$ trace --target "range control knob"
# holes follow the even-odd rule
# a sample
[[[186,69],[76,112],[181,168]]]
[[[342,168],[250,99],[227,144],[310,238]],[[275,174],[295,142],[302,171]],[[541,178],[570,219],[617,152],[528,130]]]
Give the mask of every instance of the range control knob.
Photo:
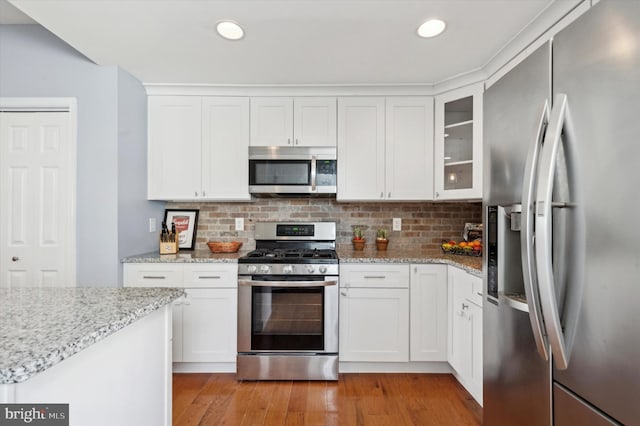
[[[293,271],[293,266],[291,265],[285,265],[284,267],[283,265],[283,270],[282,270],[284,274],[291,274]]]
[[[269,273],[271,268],[270,267],[269,265],[261,265],[260,268],[260,272],[263,273]]]
[[[307,265],[306,271],[311,274],[312,273],[316,270],[315,269],[314,265]]]
[[[248,273],[252,274],[256,272],[257,270],[257,269],[256,265],[249,265],[247,268]]]
[[[319,268],[319,272],[323,274],[327,272],[327,267],[323,265],[322,264]]]

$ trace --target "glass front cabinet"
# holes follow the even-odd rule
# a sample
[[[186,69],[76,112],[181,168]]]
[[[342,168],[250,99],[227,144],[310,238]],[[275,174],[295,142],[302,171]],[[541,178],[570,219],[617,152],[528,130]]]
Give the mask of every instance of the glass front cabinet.
[[[459,199],[482,199],[482,101],[483,85],[480,83],[438,95],[435,100],[435,162],[434,167],[435,177],[434,182],[435,190],[434,196],[436,200]]]

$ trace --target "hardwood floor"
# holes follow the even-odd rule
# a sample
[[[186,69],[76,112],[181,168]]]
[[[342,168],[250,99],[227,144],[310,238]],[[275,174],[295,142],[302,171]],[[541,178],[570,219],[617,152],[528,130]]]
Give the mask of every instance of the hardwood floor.
[[[392,426],[409,425],[480,425],[482,421],[482,409],[461,385],[450,374],[341,374],[339,382],[309,381],[253,381],[237,382],[234,374],[177,374],[173,375],[173,425],[388,425]]]

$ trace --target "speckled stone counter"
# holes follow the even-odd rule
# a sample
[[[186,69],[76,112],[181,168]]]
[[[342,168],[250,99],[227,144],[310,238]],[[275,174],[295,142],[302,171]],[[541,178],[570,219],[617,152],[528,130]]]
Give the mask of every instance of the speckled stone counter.
[[[121,263],[204,263],[237,263],[237,259],[250,252],[246,250],[233,253],[213,253],[209,250],[195,250],[193,251],[180,251],[176,254],[172,254],[160,255],[159,252],[154,252],[131,256],[122,259]]]
[[[397,250],[391,249],[384,251],[377,251],[374,247],[370,250],[356,251],[349,247],[338,247],[338,256],[341,263],[391,263],[436,264],[449,264],[460,268],[476,276],[482,277],[482,258],[469,256],[453,255],[415,250]]]
[[[183,289],[163,288],[74,288],[26,288],[0,289],[0,384],[20,383],[66,359],[178,298],[184,294]]]

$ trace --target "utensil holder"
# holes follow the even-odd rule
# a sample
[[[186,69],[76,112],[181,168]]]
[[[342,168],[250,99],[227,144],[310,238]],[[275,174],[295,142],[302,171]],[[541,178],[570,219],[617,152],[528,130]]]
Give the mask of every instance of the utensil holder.
[[[163,241],[162,237],[161,235],[159,243],[160,245],[160,254],[176,254],[179,249],[179,240],[178,233],[175,233],[173,239]]]

